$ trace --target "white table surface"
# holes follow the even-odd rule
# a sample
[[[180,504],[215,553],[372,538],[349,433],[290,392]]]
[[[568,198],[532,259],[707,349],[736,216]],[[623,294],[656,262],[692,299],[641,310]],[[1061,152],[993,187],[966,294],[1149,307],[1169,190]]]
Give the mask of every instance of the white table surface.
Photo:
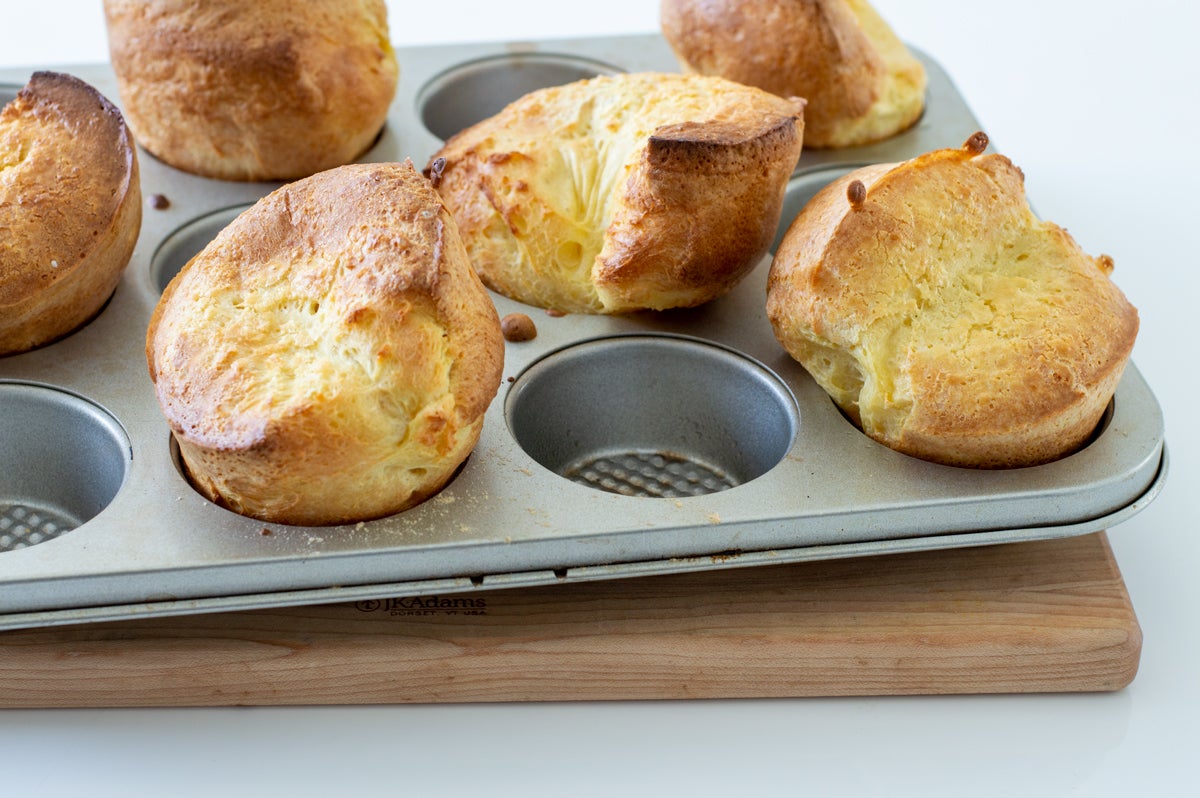
[[[1200,26],[1200,6],[1188,0],[1149,0],[1139,3],[1012,0],[994,5],[909,0],[877,0],[876,6],[903,37],[944,65],[999,148],[1025,170],[1029,193],[1042,215],[1067,227],[1087,251],[1115,257],[1115,279],[1141,312],[1142,324],[1134,358],[1164,407],[1172,465],[1166,491],[1143,513],[1109,532],[1145,635],[1140,673],[1129,688],[1113,694],[513,705],[50,711],[0,711],[0,794],[11,796],[372,795],[768,795],[1107,796],[1200,794],[1196,757],[1200,745],[1197,613],[1200,608],[1200,544],[1194,517],[1200,473],[1195,367],[1200,296],[1196,250],[1200,62],[1194,37]],[[390,3],[392,36],[397,45],[635,33],[657,31],[657,4],[652,0],[610,0],[592,5],[516,0],[500,3]],[[7,0],[0,11],[0,67],[106,61],[107,53],[100,0]]]

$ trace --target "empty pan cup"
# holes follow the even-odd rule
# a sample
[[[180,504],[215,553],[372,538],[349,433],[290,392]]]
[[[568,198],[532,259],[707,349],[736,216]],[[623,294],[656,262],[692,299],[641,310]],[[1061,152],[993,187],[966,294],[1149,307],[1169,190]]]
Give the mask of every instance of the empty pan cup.
[[[0,554],[51,540],[73,530],[97,516],[114,499],[126,477],[131,459],[130,443],[121,425],[108,412],[80,396],[44,385],[19,382],[0,382]]]
[[[770,471],[790,451],[799,421],[794,399],[784,384],[764,366],[736,351],[695,339],[666,335],[632,335],[591,340],[553,352],[529,367],[514,382],[505,402],[506,419],[517,442],[537,463],[567,479],[600,490],[634,496],[672,498],[710,494],[741,485]]]

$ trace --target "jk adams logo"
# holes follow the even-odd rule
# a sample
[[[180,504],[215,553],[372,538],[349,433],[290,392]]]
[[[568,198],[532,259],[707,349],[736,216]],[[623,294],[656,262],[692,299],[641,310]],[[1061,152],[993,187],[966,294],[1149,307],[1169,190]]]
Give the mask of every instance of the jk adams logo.
[[[377,600],[373,599],[360,601],[355,604],[356,609],[365,613],[384,613],[394,616],[463,615],[486,615],[487,603],[486,598],[476,597],[448,597],[434,595],[428,596],[406,597]]]

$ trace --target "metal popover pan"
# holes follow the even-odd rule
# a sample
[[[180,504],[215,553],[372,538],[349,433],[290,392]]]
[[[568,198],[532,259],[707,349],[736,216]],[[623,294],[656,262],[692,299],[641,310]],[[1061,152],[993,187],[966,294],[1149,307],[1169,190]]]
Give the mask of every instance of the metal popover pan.
[[[506,344],[505,377],[477,448],[452,483],[425,504],[391,517],[350,526],[309,528],[262,523],[215,506],[188,486],[147,373],[143,341],[149,318],[165,283],[231,219],[278,184],[221,182],[180,172],[140,151],[142,195],[168,198],[165,210],[147,203],[140,238],[122,282],[100,316],[74,334],[39,350],[0,359],[0,628],[454,592],[1052,538],[1104,530],[1138,512],[1156,496],[1167,473],[1163,421],[1158,402],[1131,363],[1102,424],[1085,448],[1050,465],[999,471],[946,467],[899,454],[863,436],[775,340],[764,311],[768,258],[730,294],[701,308],[615,317],[552,315],[493,294],[499,313],[525,312],[538,328],[532,341]],[[445,138],[533,89],[616,71],[678,71],[678,64],[659,35],[400,49],[401,80],[384,133],[362,160],[425,163]],[[917,126],[885,142],[846,151],[805,151],[788,188],[781,231],[816,190],[852,168],[959,145],[981,126],[938,64],[918,52],[929,72],[927,109]],[[69,69],[118,103],[109,66]],[[34,70],[0,70],[0,101],[8,101]]]

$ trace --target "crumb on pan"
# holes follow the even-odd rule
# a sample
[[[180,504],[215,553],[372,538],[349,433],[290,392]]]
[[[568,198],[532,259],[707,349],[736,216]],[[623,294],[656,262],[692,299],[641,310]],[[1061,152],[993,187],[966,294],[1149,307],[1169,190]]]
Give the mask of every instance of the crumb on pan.
[[[511,342],[522,342],[533,340],[537,334],[536,326],[530,317],[523,313],[509,313],[501,319],[501,329],[505,339]]]

